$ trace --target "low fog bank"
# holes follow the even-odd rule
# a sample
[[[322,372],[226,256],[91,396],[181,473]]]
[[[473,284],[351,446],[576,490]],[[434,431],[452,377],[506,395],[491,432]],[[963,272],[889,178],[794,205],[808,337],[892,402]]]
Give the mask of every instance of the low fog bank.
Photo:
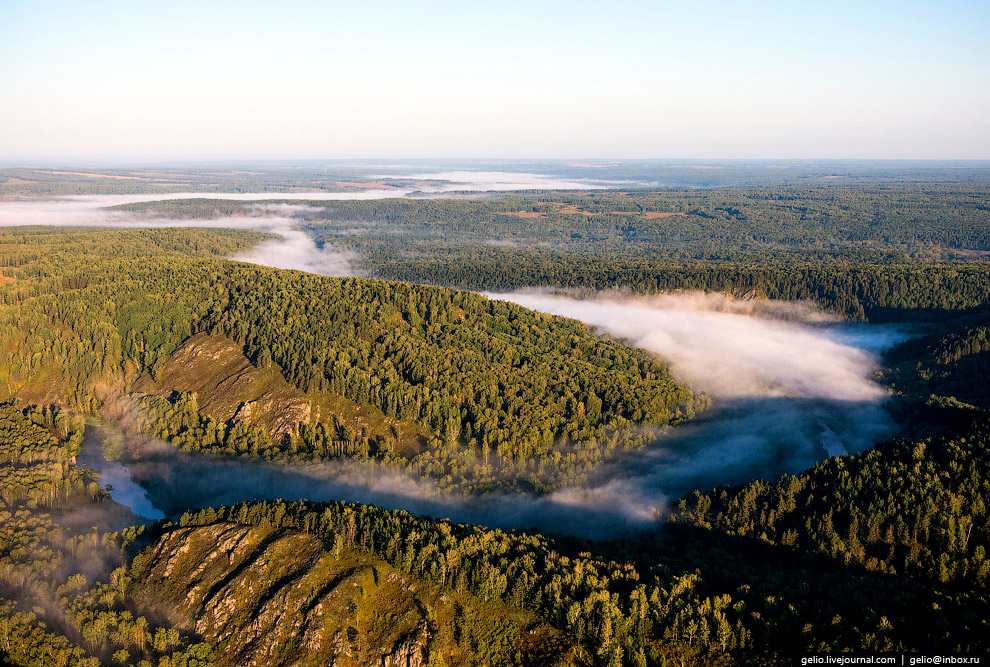
[[[276,203],[250,205],[245,216],[193,218],[158,218],[141,213],[113,210],[106,208],[123,204],[194,198],[251,201],[276,197],[283,199],[316,200],[373,199],[378,191],[357,193],[295,194],[217,194],[187,193],[168,195],[98,195],[0,203],[0,226],[35,226],[133,228],[165,228],[169,227],[242,229],[269,233],[280,237],[231,258],[238,260],[276,268],[291,269],[331,276],[355,276],[360,274],[353,265],[354,254],[326,244],[319,246],[297,226],[298,221],[326,209],[312,205]]]
[[[608,294],[585,300],[538,291],[488,295],[545,312],[581,320],[602,333],[608,333],[659,355],[670,367],[672,375],[714,398],[711,409],[694,421],[674,428],[647,452],[628,455],[612,473],[628,492],[625,517],[642,515],[644,502],[654,508],[689,491],[800,472],[826,458],[859,452],[895,434],[895,425],[882,404],[887,392],[873,380],[881,352],[910,336],[899,326],[844,323],[806,303],[742,300],[716,294],[690,293],[645,297]]]
[[[292,200],[318,202],[325,201],[344,201],[398,198],[406,196],[411,191],[390,189],[357,192],[323,193],[185,193],[114,195],[82,195],[58,197],[53,199],[30,199],[0,202],[0,226],[126,226],[130,223],[139,223],[147,219],[135,213],[109,209],[113,207],[128,204],[194,199],[257,202],[269,200]],[[160,225],[185,226],[188,221],[180,219],[158,220]],[[291,205],[270,204],[263,207],[276,210],[281,207],[286,211],[296,208]],[[196,221],[201,223],[213,219],[203,219]]]
[[[786,473],[796,474],[827,458],[859,452],[893,435],[895,426],[886,411],[877,402],[825,400],[770,397],[717,400],[711,410],[696,421],[679,426],[647,453],[628,457],[621,467],[627,484],[638,489],[641,497],[653,499],[676,499],[695,489],[706,490],[722,485],[742,484],[755,479],[773,480]]]
[[[491,298],[509,301],[536,310],[581,320],[601,332],[610,334],[658,354],[669,363],[673,375],[697,389],[721,398],[765,397],[769,396],[857,401],[878,401],[885,392],[871,380],[878,361],[875,353],[905,337],[896,327],[850,327],[807,304],[761,300],[735,300],[719,294],[688,293],[645,297],[606,295],[587,300],[530,291],[487,295]]]
[[[212,216],[203,218],[153,218],[146,214],[110,209],[126,204],[192,199],[255,202],[286,200],[317,203],[321,202],[394,199],[413,195],[430,197],[458,191],[491,192],[537,189],[556,190],[604,188],[647,184],[622,181],[565,180],[542,174],[489,171],[450,171],[385,177],[416,182],[416,188],[404,187],[370,188],[357,192],[271,192],[253,193],[185,192],[149,194],[64,196],[51,199],[29,199],[0,202],[0,227],[27,226],[87,226],[129,228],[156,227],[194,227],[248,229],[272,233],[280,237],[232,258],[262,265],[340,277],[360,275],[354,265],[355,255],[328,244],[318,245],[297,226],[298,220],[325,209],[307,204],[259,204],[248,208],[250,215],[233,217]]]
[[[640,514],[629,514],[629,490],[619,481],[592,490],[567,490],[542,498],[519,494],[493,494],[469,498],[441,494],[431,481],[384,469],[372,463],[336,462],[302,465],[277,465],[253,461],[218,459],[207,456],[180,453],[167,444],[157,448],[149,459],[124,463],[104,461],[98,445],[87,439],[81,460],[101,473],[101,484],[112,486],[111,497],[144,519],[178,518],[185,510],[272,499],[359,502],[443,519],[507,529],[536,527],[540,530],[600,538],[616,536],[649,526],[654,520],[651,508],[644,504]]]
[[[187,509],[274,498],[361,502],[435,517],[502,528],[536,528],[594,538],[608,538],[651,527],[669,501],[690,491],[799,472],[826,458],[862,450],[893,434],[894,425],[881,405],[885,392],[872,381],[878,351],[907,336],[895,327],[845,324],[805,304],[739,301],[716,295],[692,294],[645,298],[609,296],[583,300],[540,293],[515,293],[496,296],[547,312],[574,317],[663,356],[671,365],[674,376],[713,396],[713,407],[692,422],[674,428],[646,451],[632,452],[601,468],[590,488],[568,488],[540,498],[524,494],[494,494],[469,498],[441,494],[430,481],[352,461],[293,466],[218,460],[154,449],[153,459],[128,464],[129,475],[145,490],[154,509],[174,517]]]
[[[402,181],[425,181],[421,186],[421,191],[430,193],[464,191],[489,192],[523,190],[595,190],[627,187],[656,187],[659,183],[630,180],[609,180],[582,178],[570,179],[544,174],[524,172],[452,170],[433,172],[417,172],[403,175],[397,173],[373,175],[373,179],[392,179]]]

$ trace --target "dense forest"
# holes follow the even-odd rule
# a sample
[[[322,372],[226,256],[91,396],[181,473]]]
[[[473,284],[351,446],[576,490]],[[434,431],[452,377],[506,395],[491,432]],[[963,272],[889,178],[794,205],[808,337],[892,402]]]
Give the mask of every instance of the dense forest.
[[[506,600],[540,611],[544,617],[573,631],[590,659],[601,664],[655,664],[661,662],[667,643],[697,645],[715,653],[731,651],[744,660],[748,650],[826,650],[852,646],[882,650],[921,650],[935,646],[956,650],[985,650],[988,633],[985,546],[987,539],[985,503],[988,497],[985,425],[959,435],[920,443],[899,442],[882,452],[842,458],[795,478],[717,491],[714,499],[692,493],[677,506],[668,529],[658,536],[610,543],[595,543],[442,523],[359,505],[260,503],[189,514],[180,523],[194,525],[226,521],[290,527],[310,532],[329,542],[357,543],[406,571],[492,599]],[[954,492],[932,485],[955,478],[960,467],[973,482]],[[802,516],[822,517],[822,523],[796,536],[788,517],[800,525]],[[864,556],[864,548],[880,551],[884,560]],[[831,513],[813,512],[815,502],[829,506]],[[871,511],[881,504],[884,511],[875,518]],[[915,517],[915,506],[926,507],[925,513]],[[892,488],[897,502],[887,500]]]
[[[56,410],[38,410],[0,403],[0,472],[3,476],[0,522],[0,657],[15,665],[190,667],[244,664],[244,660],[264,659],[264,664],[359,665],[380,660],[396,665],[423,652],[450,656],[452,664],[554,665],[570,663],[572,640],[526,611],[459,591],[439,589],[395,569],[355,545],[325,548],[276,527],[233,536],[223,531],[232,551],[223,550],[213,532],[186,535],[172,553],[178,527],[160,525],[151,534],[140,527],[113,533],[81,528],[115,510],[95,473],[71,463],[84,434],[82,420]],[[203,608],[186,617],[182,602],[173,598],[188,576],[193,592],[221,607],[247,605],[209,633],[197,620]],[[246,628],[226,641],[223,632],[243,623],[248,613],[271,634],[252,641]],[[310,620],[301,632],[287,609],[301,609]],[[276,594],[289,587],[299,599],[290,607]],[[298,640],[304,633],[310,648],[299,663]],[[209,569],[204,579],[204,561],[222,569]],[[194,543],[206,552],[189,551]],[[457,629],[438,632],[440,625]]]
[[[990,408],[990,309],[984,309],[971,314],[943,322],[925,334],[901,343],[887,353],[886,358],[889,367],[884,373],[884,381],[895,388],[902,395],[927,398],[934,397],[944,403],[949,400],[956,409]]]
[[[983,183],[768,189],[675,190],[475,201],[428,200],[424,201],[334,202],[325,220],[311,219],[303,225],[319,237],[356,251],[369,274],[386,278],[494,291],[508,291],[528,286],[630,290],[647,293],[681,290],[703,290],[787,300],[808,299],[850,318],[883,321],[939,318],[943,311],[979,307],[989,295],[985,263],[960,265],[959,260],[979,259],[990,247],[990,213],[981,197]]]
[[[769,254],[783,250],[828,253],[841,258],[843,252],[918,255],[937,249],[990,250],[990,215],[984,199],[985,182],[957,184],[892,184],[774,188],[664,189],[660,191],[641,191],[501,197],[482,199],[395,199],[327,202],[325,212],[310,225],[330,236],[338,229],[360,224],[372,227],[364,235],[377,241],[401,232],[400,244],[413,245],[430,234],[446,243],[486,240],[508,243],[561,245],[570,250],[618,251],[620,256],[636,253],[654,259],[725,259],[746,258],[750,250]]]
[[[550,193],[467,199],[393,199],[325,202],[296,213],[300,227],[327,246],[355,253],[365,274],[381,278],[497,292],[532,286],[595,290],[620,289],[649,293],[683,290],[721,291],[740,296],[792,300],[807,299],[851,319],[877,321],[938,320],[950,311],[979,308],[990,295],[986,259],[990,250],[990,212],[984,200],[986,182],[966,181],[959,183],[881,183],[614,192],[575,194]],[[250,206],[217,200],[178,200],[116,206],[117,211],[182,219],[257,214]]]
[[[478,244],[506,247],[536,246],[559,251],[592,254],[598,259],[707,260],[745,261],[754,259],[849,260],[955,257],[981,257],[977,251],[990,251],[990,212],[984,201],[985,181],[957,183],[893,183],[775,188],[668,188],[663,190],[589,193],[549,193],[452,199],[392,197],[383,199],[314,202],[304,214],[307,230],[322,238],[379,250],[391,246],[417,255],[433,248],[448,251]],[[169,218],[209,217],[215,211],[221,215],[250,212],[251,204],[205,199],[122,204],[112,210],[150,213]],[[285,201],[273,194],[271,202]]]
[[[5,402],[0,405],[0,472],[3,478],[0,513],[0,648],[10,662],[20,665],[57,665],[95,667],[102,664],[172,667],[205,667],[211,664],[212,648],[125,606],[121,600],[126,587],[125,557],[121,547],[138,534],[135,528],[116,534],[70,528],[72,514],[88,513],[95,523],[109,497],[97,482],[97,474],[72,464],[83,437],[83,420],[56,409],[31,409]]]
[[[166,581],[159,578],[184,544],[216,554],[223,535],[244,542],[230,556],[280,565],[283,574],[267,573],[257,581],[308,580],[323,566],[305,565],[311,546],[295,534],[313,535],[322,545],[332,571],[355,558],[368,563],[367,597],[340,630],[358,651],[360,631],[345,631],[394,608],[399,591],[377,590],[391,569],[455,595],[456,604],[428,596],[435,620],[426,623],[409,650],[430,655],[492,656],[506,664],[542,664],[538,653],[502,653],[519,635],[511,626],[483,630],[477,624],[523,612],[559,628],[575,641],[573,660],[598,664],[661,664],[670,660],[759,663],[772,659],[766,650],[829,650],[852,646],[881,650],[985,651],[989,634],[986,583],[987,424],[983,423],[926,441],[890,443],[873,451],[828,462],[800,476],[686,497],[672,509],[672,522],[659,535],[602,543],[439,522],[364,505],[268,502],[199,511],[141,533],[69,535],[50,513],[63,504],[106,500],[101,489],[67,461],[80,439],[81,424],[57,412],[3,407],[3,442],[26,452],[7,467],[44,466],[40,459],[62,459],[59,469],[38,469],[36,488],[5,500],[3,579],[6,598],[17,600],[47,595],[55,602],[30,611],[8,605],[0,631],[3,648],[19,665],[62,659],[64,664],[107,664],[208,665],[216,649],[186,640],[189,625],[161,626],[148,619],[187,585],[181,573],[203,561],[181,565]],[[231,584],[234,570],[220,569],[210,585],[237,605],[254,605],[259,614],[286,583],[267,594]],[[243,653],[217,635],[220,665]],[[237,533],[231,526],[259,526],[265,533]],[[55,483],[65,491],[53,500],[45,483]],[[275,614],[265,623],[290,623]],[[126,553],[141,552],[128,566]],[[194,535],[178,531],[210,528]],[[390,650],[404,643],[382,642]],[[483,606],[506,605],[503,611]]]
[[[359,279],[334,279],[190,256],[175,249],[176,244],[199,252],[226,253],[252,236],[196,231],[79,232],[76,238],[54,231],[22,230],[0,235],[0,258],[12,277],[1,287],[4,346],[11,352],[3,367],[7,394],[42,403],[60,399],[73,408],[97,415],[109,395],[124,391],[144,372],[155,378],[176,346],[198,331],[229,338],[258,368],[277,367],[287,381],[304,392],[337,395],[391,418],[417,423],[430,437],[408,464],[446,485],[490,487],[496,479],[541,486],[580,480],[612,452],[644,446],[653,429],[691,418],[706,402],[672,380],[664,366],[647,353],[592,334],[585,325],[465,292]],[[357,456],[390,460],[396,449],[395,439],[380,433],[374,440],[325,414],[283,439],[227,424],[211,424],[178,395],[167,405],[141,402],[157,433],[199,449],[274,458],[322,458],[331,446]],[[139,256],[156,253],[153,264]],[[100,243],[110,235],[116,243]]]
[[[794,651],[990,652],[990,441],[990,267],[986,183],[972,179],[862,180],[848,173],[833,184],[811,176],[797,184],[588,193],[537,192],[480,199],[403,199],[322,203],[296,213],[296,223],[325,247],[353,251],[367,278],[338,278],[260,267],[226,259],[273,237],[259,232],[211,229],[0,229],[0,450],[0,660],[15,665],[183,667],[270,665],[674,665],[787,664]],[[111,500],[97,473],[76,462],[89,419],[112,423],[122,437],[105,439],[108,458],[139,459],[155,438],[189,454],[287,464],[347,460],[374,472],[426,476],[443,494],[513,492],[537,495],[594,483],[606,463],[633,460],[664,431],[705,414],[710,399],[673,378],[662,360],[568,320],[452,288],[507,290],[533,285],[655,293],[690,289],[813,302],[853,320],[912,323],[914,336],[888,350],[876,379],[890,390],[889,412],[900,424],[899,436],[861,453],[831,458],[797,474],[696,491],[654,506],[656,522],[640,533],[606,541],[468,525],[355,503],[273,500],[194,510],[157,522],[142,522]],[[178,200],[118,207],[129,214],[183,218],[259,215],[241,202]],[[4,170],[4,187],[63,193],[97,186],[73,175]],[[163,172],[149,188],[182,186],[180,173]],[[299,175],[286,172],[268,185],[290,191]]]

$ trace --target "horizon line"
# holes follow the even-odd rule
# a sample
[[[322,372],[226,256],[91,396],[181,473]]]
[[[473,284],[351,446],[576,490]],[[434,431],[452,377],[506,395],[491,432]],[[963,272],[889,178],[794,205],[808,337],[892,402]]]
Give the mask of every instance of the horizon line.
[[[775,162],[795,164],[814,163],[985,163],[990,167],[990,156],[981,158],[963,157],[627,157],[580,156],[576,157],[335,157],[316,158],[304,157],[281,158],[277,157],[155,158],[95,158],[74,157],[52,158],[0,158],[0,169],[19,168],[49,168],[87,165],[106,168],[175,165],[267,163],[363,163],[409,161],[418,162],[480,162],[508,163],[551,162],[586,162],[609,163],[645,162],[696,163],[712,162],[721,163],[771,163]],[[610,164],[595,164],[588,167],[608,167]]]

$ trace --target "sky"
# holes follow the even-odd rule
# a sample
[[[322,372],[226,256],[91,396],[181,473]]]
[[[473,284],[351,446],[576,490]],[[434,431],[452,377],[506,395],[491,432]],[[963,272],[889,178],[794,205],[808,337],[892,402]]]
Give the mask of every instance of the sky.
[[[609,2],[492,1],[338,2],[171,1],[167,2],[0,0],[0,160],[62,161],[373,158],[823,158],[988,159],[990,152],[990,4],[985,0],[811,2],[613,0]]]

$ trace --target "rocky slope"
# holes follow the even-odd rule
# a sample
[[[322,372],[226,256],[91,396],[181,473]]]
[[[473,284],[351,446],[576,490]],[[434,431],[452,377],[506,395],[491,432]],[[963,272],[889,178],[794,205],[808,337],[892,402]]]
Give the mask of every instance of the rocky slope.
[[[147,374],[141,377],[133,387],[137,391],[167,396],[174,391],[195,392],[202,410],[219,421],[242,420],[265,427],[272,435],[290,432],[297,422],[309,423],[313,417],[310,404],[303,393],[285,381],[276,367],[257,368],[244,356],[240,346],[227,338],[200,333],[193,336],[178,347],[155,374],[156,380]]]
[[[397,451],[404,455],[416,455],[425,440],[415,424],[389,418],[371,406],[358,405],[342,396],[318,392],[307,395],[287,381],[276,365],[261,367],[254,365],[244,354],[241,346],[224,336],[197,333],[177,347],[152,374],[145,373],[130,387],[133,391],[167,398],[175,392],[195,393],[201,412],[220,422],[241,421],[264,428],[275,441],[301,423],[346,424],[368,436],[387,435],[396,438]]]
[[[518,664],[561,665],[570,663],[571,648],[559,633],[524,612],[425,584],[356,548],[324,549],[321,541],[306,533],[218,522],[204,527],[173,527],[134,560],[131,573],[137,585],[133,596],[140,606],[167,617],[176,627],[201,637],[215,646],[216,665],[271,666],[380,665],[384,667],[416,667],[428,665]]]

